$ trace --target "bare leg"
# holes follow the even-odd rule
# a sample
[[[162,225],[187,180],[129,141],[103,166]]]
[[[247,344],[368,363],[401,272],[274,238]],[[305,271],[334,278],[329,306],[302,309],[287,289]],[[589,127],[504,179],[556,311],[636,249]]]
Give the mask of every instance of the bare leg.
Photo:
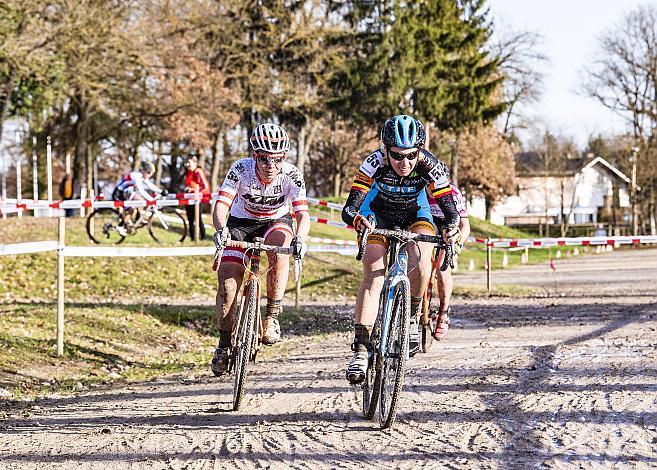
[[[385,271],[385,257],[387,250],[383,245],[377,244],[367,244],[363,258],[364,276],[357,295],[354,317],[355,324],[361,324],[370,326],[374,324],[378,307],[379,299],[383,283]]]
[[[218,328],[223,334],[227,333],[227,337],[229,342],[233,323],[236,304],[237,293],[242,284],[244,273],[244,265],[233,262],[225,262],[220,264],[218,272],[218,286],[216,298],[216,315]],[[222,333],[221,339],[225,341]]]
[[[439,311],[447,311],[449,306],[453,289],[453,280],[451,270],[449,267],[444,271],[437,270],[436,281],[439,300]],[[439,264],[442,264],[445,256],[444,250],[441,250],[439,257]]]
[[[273,299],[279,300],[283,298],[285,291],[289,273],[289,256],[271,253],[268,253],[269,269],[267,276],[267,297]],[[279,246],[289,246],[293,235],[287,230],[273,230],[265,240],[265,244]]]

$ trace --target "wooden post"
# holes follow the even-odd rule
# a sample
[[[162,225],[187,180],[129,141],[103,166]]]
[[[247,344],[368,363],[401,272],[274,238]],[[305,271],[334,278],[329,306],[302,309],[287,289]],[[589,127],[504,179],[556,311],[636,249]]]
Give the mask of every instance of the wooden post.
[[[38,163],[37,165],[38,158],[36,148],[37,141],[36,137],[33,137],[32,142],[33,147],[32,150],[32,159],[33,181],[33,199],[35,204],[37,203],[39,198],[38,189]],[[34,217],[38,217],[38,210],[35,206],[33,213]]]
[[[64,352],[64,258],[63,251],[65,244],[65,217],[60,216],[58,219],[58,238],[57,261],[57,315],[56,319],[57,327],[57,338],[56,340],[57,356],[62,356]]]
[[[195,223],[194,227],[193,240],[198,243],[200,239],[200,224],[203,223],[200,214],[200,199],[196,199],[194,207],[194,217]],[[196,195],[200,197],[200,193]]]
[[[491,293],[492,288],[491,284],[492,256],[492,245],[490,239],[486,239],[486,247],[487,269],[487,289],[489,296]]]
[[[46,156],[47,182],[47,197],[49,205],[52,204],[53,199],[52,164],[52,152],[51,137],[49,136],[47,137]],[[49,217],[52,217],[53,213],[52,207],[49,207],[48,212]]]
[[[22,170],[21,165],[21,160],[19,156],[16,161],[16,177],[17,199],[17,203],[22,205],[22,184],[21,180],[22,176],[21,171]],[[22,210],[19,210],[17,213],[18,218],[22,218]]]
[[[83,204],[87,196],[87,187],[86,183],[81,184],[80,195],[80,199]],[[80,217],[84,218],[86,214],[84,205],[81,205],[80,210]]]

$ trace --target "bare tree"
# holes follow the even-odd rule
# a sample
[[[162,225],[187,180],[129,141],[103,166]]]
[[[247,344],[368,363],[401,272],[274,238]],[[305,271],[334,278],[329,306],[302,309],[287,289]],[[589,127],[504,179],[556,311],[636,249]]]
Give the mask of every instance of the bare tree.
[[[544,75],[539,69],[548,62],[548,58],[539,50],[543,39],[540,34],[528,31],[512,31],[503,29],[497,33],[497,40],[492,45],[492,50],[500,64],[499,69],[504,76],[504,83],[502,92],[504,101],[507,105],[506,109],[502,116],[503,123],[503,133],[508,136],[517,128],[524,127],[521,111],[521,106],[535,102],[539,99],[542,89]]]
[[[657,5],[647,5],[633,10],[623,17],[617,25],[603,33],[599,38],[598,54],[584,73],[583,88],[586,94],[617,114],[627,121],[637,145],[641,148],[636,162],[639,185],[644,187],[643,196],[638,199],[646,206],[645,212],[651,214],[646,218],[654,221],[656,208],[657,178],[657,164],[654,159],[657,143]]]

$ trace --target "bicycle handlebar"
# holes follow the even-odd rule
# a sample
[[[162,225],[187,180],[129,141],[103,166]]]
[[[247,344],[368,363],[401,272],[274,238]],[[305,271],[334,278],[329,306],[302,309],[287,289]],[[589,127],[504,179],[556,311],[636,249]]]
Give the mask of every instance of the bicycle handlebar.
[[[294,247],[284,247],[272,245],[268,245],[258,242],[247,242],[230,240],[226,243],[226,247],[242,248],[247,249],[254,249],[260,251],[271,252],[279,254],[290,255],[294,254]],[[224,248],[217,248],[215,254],[212,270],[217,271]],[[295,259],[294,266],[295,282],[300,278],[302,266],[301,259]]]
[[[441,271],[445,271],[448,267],[454,268],[454,248],[451,243],[447,244],[441,235],[432,235],[420,234],[399,229],[395,230],[383,229],[376,229],[372,230],[365,228],[361,233],[359,241],[359,249],[356,257],[357,261],[362,259],[367,241],[368,235],[381,235],[390,238],[395,238],[403,242],[411,241],[431,243],[435,245],[439,248],[445,250],[445,258],[440,268]]]

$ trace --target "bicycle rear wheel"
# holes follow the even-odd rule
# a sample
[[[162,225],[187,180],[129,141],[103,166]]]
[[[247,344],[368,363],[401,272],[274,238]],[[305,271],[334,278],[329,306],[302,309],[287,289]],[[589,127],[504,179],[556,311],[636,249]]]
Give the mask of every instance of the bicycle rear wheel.
[[[233,352],[235,369],[233,397],[233,411],[238,411],[245,392],[244,386],[247,373],[247,365],[253,354],[255,338],[255,320],[258,313],[258,288],[256,279],[249,281],[245,290],[246,301],[238,316],[236,335],[236,344]]]
[[[435,340],[431,334],[430,317],[431,313],[431,304],[433,285],[433,279],[429,284],[424,300],[423,298],[422,314],[420,318],[421,326],[421,353],[427,353],[431,348]]]
[[[148,223],[148,230],[153,239],[159,243],[174,243],[181,242],[187,237],[187,223],[181,212],[176,210],[172,212],[164,212],[160,211],[154,212],[149,216]]]
[[[391,427],[395,419],[397,407],[404,381],[406,361],[409,347],[408,336],[410,309],[409,285],[407,280],[395,284],[392,308],[383,350],[379,404],[379,421],[381,429],[385,429]]]
[[[121,217],[119,209],[107,208],[97,208],[88,215],[86,222],[86,230],[90,240],[97,244],[118,244],[123,242],[126,237],[118,233],[117,228],[121,223]]]

